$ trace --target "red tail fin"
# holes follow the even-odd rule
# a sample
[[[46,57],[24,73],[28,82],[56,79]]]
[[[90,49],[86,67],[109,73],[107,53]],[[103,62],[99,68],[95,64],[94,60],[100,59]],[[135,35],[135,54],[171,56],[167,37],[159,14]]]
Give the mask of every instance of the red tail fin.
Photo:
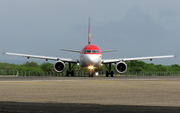
[[[88,44],[91,44],[91,36],[90,23],[90,16],[89,18],[89,22],[88,35]]]

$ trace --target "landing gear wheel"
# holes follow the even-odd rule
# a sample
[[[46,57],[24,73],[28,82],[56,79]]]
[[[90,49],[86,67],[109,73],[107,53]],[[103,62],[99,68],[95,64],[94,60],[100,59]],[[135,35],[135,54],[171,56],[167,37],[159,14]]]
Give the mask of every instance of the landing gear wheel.
[[[89,77],[91,77],[91,73],[89,71]]]
[[[106,71],[106,77],[108,77],[109,73],[110,72]]]
[[[91,72],[89,72],[89,77],[93,77],[93,73]]]
[[[71,74],[71,76],[74,76],[74,71],[72,71]]]
[[[69,76],[69,71],[67,69],[66,74],[66,76]]]
[[[110,74],[111,76],[112,78],[114,74],[114,73],[112,70]]]
[[[91,77],[93,77],[93,73],[91,71]]]

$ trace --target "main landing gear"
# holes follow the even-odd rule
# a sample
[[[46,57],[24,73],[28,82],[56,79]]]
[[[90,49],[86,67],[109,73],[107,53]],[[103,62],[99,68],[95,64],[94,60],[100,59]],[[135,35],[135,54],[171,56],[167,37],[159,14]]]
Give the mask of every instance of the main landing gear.
[[[69,63],[69,70],[66,71],[66,76],[69,76],[70,73],[72,77],[73,75],[74,77],[74,71],[71,69],[74,67],[75,63],[74,62],[71,68],[71,63]]]
[[[112,78],[114,74],[113,70],[112,72],[111,69],[111,64],[110,62],[108,67],[106,63],[105,65],[108,70],[107,72],[106,70],[106,76],[107,78],[110,74]]]

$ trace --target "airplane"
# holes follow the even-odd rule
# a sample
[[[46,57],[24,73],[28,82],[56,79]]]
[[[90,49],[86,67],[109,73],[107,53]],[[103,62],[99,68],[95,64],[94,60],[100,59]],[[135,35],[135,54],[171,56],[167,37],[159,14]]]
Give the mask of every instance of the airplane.
[[[65,63],[69,63],[69,70],[66,71],[66,75],[69,76],[70,73],[72,77],[73,75],[74,77],[74,72],[72,69],[75,64],[80,64],[81,67],[90,69],[89,70],[89,77],[93,77],[93,75],[92,70],[93,70],[100,67],[101,65],[105,65],[108,71],[106,71],[106,77],[110,76],[113,77],[114,73],[115,72],[111,71],[111,67],[112,63],[114,63],[116,68],[116,71],[120,74],[122,74],[126,72],[127,70],[127,64],[124,62],[126,61],[145,60],[150,59],[148,60],[152,61],[152,59],[164,58],[177,57],[176,53],[175,55],[157,56],[145,57],[127,58],[109,59],[102,59],[102,53],[109,52],[113,52],[118,50],[101,51],[99,47],[95,45],[91,44],[91,36],[90,21],[90,17],[89,17],[88,36],[88,45],[87,45],[80,51],[73,50],[61,49],[60,50],[64,51],[75,52],[80,54],[80,59],[63,58],[57,57],[42,56],[36,55],[32,55],[15,53],[3,52],[3,54],[20,56],[30,58],[34,58],[45,59],[46,61],[51,60],[52,60],[56,61],[54,65],[54,70],[58,73],[62,73],[65,69]],[[72,67],[71,65],[72,63]]]

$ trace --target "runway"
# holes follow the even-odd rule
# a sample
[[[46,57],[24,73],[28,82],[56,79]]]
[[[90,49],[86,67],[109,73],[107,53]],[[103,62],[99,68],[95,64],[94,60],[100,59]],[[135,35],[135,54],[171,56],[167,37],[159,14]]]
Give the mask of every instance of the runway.
[[[180,112],[180,77],[178,76],[119,76],[117,77],[59,77],[0,77],[0,112],[36,112],[62,112],[69,113],[73,112],[80,113],[85,113],[83,112],[91,113],[106,112],[104,113],[121,112],[131,112],[135,113],[144,112],[156,112],[169,113],[174,112],[176,113]]]
[[[14,77],[10,76],[0,76],[0,82],[5,81],[73,81],[71,80],[76,81],[89,81],[93,80],[97,81],[95,80],[102,81],[157,81],[161,80],[172,81],[180,81],[180,76],[123,76],[107,77],[54,77],[42,76],[38,76],[32,77],[34,76],[28,77],[29,76],[24,77],[26,76],[21,77],[15,76]]]

